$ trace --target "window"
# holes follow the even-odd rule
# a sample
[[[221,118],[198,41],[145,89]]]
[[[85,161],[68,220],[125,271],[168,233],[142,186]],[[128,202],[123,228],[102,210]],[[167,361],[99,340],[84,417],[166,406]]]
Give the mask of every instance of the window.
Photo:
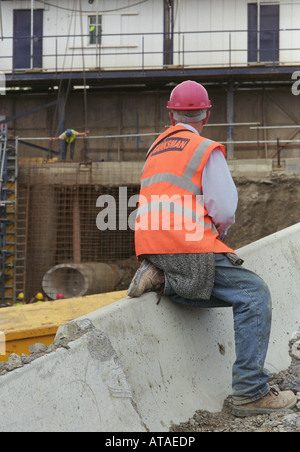
[[[248,3],[248,62],[274,62],[279,61],[279,5],[263,5],[259,3]]]
[[[13,43],[14,69],[27,69],[35,67],[38,68],[42,68],[43,58],[43,10],[34,10],[34,22],[33,26],[34,30],[33,55],[31,55],[31,10],[24,9],[22,10],[14,10],[13,23],[13,29],[14,39]]]
[[[100,15],[96,15],[94,16],[89,16],[89,44],[92,45],[96,45],[97,41],[97,37],[98,39],[98,44],[101,45],[102,22],[102,16]]]

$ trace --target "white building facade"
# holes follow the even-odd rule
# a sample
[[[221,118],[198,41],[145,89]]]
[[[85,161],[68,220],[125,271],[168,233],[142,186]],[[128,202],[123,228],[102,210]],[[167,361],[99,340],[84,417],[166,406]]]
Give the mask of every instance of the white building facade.
[[[1,0],[0,46],[0,72],[11,73],[32,69],[52,72],[75,71],[97,71],[160,70],[172,67],[177,68],[217,68],[246,67],[255,65],[274,66],[294,66],[300,63],[300,27],[298,19],[300,15],[300,2],[296,0],[264,1],[230,0],[46,0]]]

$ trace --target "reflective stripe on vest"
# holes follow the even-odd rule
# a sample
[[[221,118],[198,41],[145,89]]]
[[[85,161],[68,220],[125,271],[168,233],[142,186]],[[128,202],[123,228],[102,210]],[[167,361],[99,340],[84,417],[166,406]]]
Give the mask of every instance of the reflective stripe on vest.
[[[155,183],[166,182],[171,184],[177,187],[182,188],[192,193],[196,196],[202,194],[200,187],[193,183],[192,180],[195,174],[198,169],[203,157],[205,152],[210,145],[214,142],[208,139],[203,141],[195,151],[193,156],[190,161],[182,176],[178,176],[171,173],[163,173],[157,174],[151,177],[143,179],[141,182],[141,188],[145,188]]]
[[[216,232],[215,226],[210,223],[205,223],[203,220],[203,214],[195,211],[187,207],[183,204],[178,204],[175,202],[161,199],[156,201],[146,204],[138,208],[136,220],[137,220],[142,216],[152,212],[163,212],[172,213],[186,217],[201,225],[203,227],[208,229],[213,227]]]

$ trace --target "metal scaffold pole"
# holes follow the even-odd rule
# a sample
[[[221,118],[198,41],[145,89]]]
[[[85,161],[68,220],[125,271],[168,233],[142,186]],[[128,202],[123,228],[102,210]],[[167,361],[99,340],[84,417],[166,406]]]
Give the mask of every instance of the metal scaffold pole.
[[[31,69],[33,69],[34,65],[33,59],[34,55],[34,0],[31,0],[31,37],[30,44],[31,42],[30,49],[30,53]]]
[[[7,125],[1,125],[0,132],[0,301],[1,307],[14,303],[15,293],[15,283],[14,276],[16,239],[15,234],[16,210],[16,177],[17,175],[16,150],[8,136]]]

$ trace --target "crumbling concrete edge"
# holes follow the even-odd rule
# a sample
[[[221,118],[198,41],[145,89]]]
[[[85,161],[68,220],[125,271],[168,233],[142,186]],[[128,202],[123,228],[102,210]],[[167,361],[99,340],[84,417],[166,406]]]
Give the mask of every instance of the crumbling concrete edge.
[[[77,322],[73,321],[61,326],[65,327],[65,333],[57,335],[54,341],[50,346],[40,343],[33,344],[30,348],[30,355],[23,354],[20,356],[16,354],[11,354],[6,362],[0,362],[0,377],[6,374],[29,364],[42,357],[43,356],[51,354],[61,348],[70,349],[69,343],[70,343],[78,339],[90,331],[95,328],[95,327],[89,319],[84,319]]]

